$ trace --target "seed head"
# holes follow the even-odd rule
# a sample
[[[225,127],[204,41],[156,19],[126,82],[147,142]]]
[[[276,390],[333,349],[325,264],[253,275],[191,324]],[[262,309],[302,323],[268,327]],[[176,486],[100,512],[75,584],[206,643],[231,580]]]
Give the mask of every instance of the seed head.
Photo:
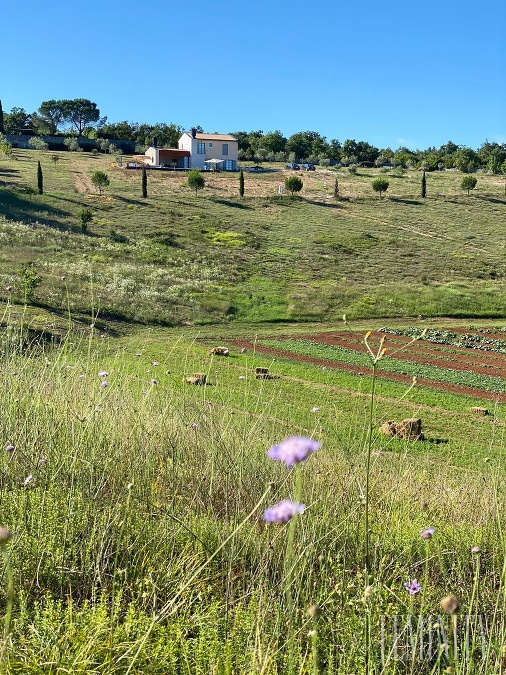
[[[453,595],[446,596],[441,602],[441,607],[444,612],[451,615],[457,614],[460,610],[461,606],[460,602],[457,597]]]

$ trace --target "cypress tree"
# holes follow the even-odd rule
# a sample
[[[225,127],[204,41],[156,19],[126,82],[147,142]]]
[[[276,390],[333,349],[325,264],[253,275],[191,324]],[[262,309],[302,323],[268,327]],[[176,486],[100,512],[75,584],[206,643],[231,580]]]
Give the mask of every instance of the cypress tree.
[[[334,187],[334,195],[333,195],[335,199],[339,199],[339,189],[338,180],[336,177]]]
[[[426,174],[425,169],[423,172],[421,186],[421,194],[422,198],[425,198],[426,196]]]
[[[142,196],[143,198],[147,198],[147,172],[145,167],[143,167],[142,170]]]
[[[241,197],[245,196],[244,195],[244,176],[243,171],[241,168],[239,179],[239,192]]]
[[[3,112],[1,100],[0,101],[0,132],[1,134],[5,134],[4,120],[3,116]]]
[[[42,195],[43,193],[43,175],[41,166],[40,161],[38,161],[37,174],[37,176],[38,194]]]

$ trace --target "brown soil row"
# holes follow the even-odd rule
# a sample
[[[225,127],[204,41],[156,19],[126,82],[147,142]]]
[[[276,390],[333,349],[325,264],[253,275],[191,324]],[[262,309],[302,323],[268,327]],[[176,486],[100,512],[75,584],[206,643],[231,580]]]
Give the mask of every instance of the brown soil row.
[[[239,348],[254,349],[258,353],[274,357],[288,358],[297,361],[363,375],[369,374],[371,369],[321,358],[302,355],[279,349],[256,344],[251,340],[235,340],[230,342]],[[417,384],[435,389],[503,403],[506,403],[506,393],[489,392],[482,389],[433,380],[417,376]],[[504,356],[497,354],[498,359],[502,359],[502,367],[500,371],[497,365],[497,373],[487,365],[476,362],[474,358],[464,361],[465,353],[459,360],[457,355],[449,352],[447,363],[450,368],[470,371],[481,374],[504,376],[506,372],[506,360]],[[350,345],[349,334],[330,333],[324,333],[311,336],[304,335],[305,339],[356,350],[365,334],[356,334],[357,341]],[[412,380],[411,376],[383,370],[379,368],[376,373],[381,377],[393,381],[411,384]],[[414,358],[414,354],[403,352],[397,356],[404,359],[430,365],[442,365],[441,360],[432,358],[428,355],[422,359]],[[371,343],[377,344],[384,334],[378,332],[371,335]],[[388,347],[387,339],[384,345]]]

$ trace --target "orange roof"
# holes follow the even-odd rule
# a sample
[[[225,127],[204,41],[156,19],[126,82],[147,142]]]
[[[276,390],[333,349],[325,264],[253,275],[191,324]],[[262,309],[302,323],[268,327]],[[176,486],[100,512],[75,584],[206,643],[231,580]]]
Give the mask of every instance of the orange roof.
[[[197,133],[195,137],[199,140],[211,140],[236,141],[237,143],[237,139],[233,136],[229,134],[215,134]],[[190,134],[191,136],[191,131]]]

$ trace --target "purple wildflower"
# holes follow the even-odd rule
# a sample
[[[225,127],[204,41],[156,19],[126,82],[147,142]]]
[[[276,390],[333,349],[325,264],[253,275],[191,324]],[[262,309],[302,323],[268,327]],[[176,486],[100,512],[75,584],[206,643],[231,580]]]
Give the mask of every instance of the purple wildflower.
[[[107,371],[101,371],[98,373],[98,377],[101,378],[107,378],[109,374]]]
[[[410,582],[404,582],[404,587],[408,590],[410,595],[414,595],[418,593],[421,589],[422,588],[420,584],[418,583],[417,579],[414,579]]]
[[[108,381],[105,380],[101,382],[101,387],[103,388],[107,388],[109,385]]]
[[[318,450],[322,444],[310,438],[298,436],[291,436],[282,441],[279,445],[271,447],[267,453],[267,457],[284,462],[289,469],[298,463],[305,461],[311,453]]]
[[[298,502],[293,502],[290,500],[286,499],[265,510],[264,515],[265,522],[282,524],[288,522],[294,515],[303,513],[305,509],[305,505]]]
[[[8,444],[6,447],[6,451],[9,452],[9,453],[14,451],[15,450],[15,446],[12,444]]]
[[[432,538],[432,537],[435,532],[435,528],[433,527],[430,527],[423,529],[420,531],[420,535],[422,539],[428,540]]]

